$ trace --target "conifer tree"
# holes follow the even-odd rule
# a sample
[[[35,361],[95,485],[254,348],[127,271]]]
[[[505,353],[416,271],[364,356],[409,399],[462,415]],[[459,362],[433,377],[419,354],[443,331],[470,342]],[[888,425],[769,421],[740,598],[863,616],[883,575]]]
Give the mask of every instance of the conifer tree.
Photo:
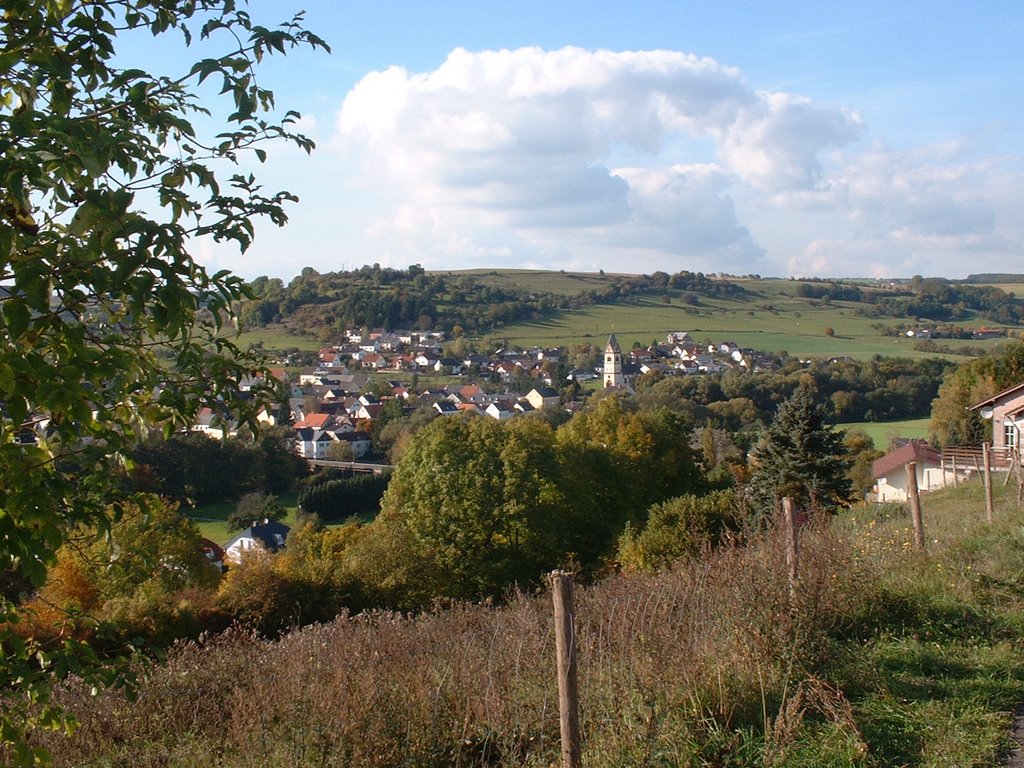
[[[846,503],[851,497],[851,484],[847,474],[849,464],[842,432],[835,431],[826,423],[829,415],[826,405],[818,400],[816,390],[810,382],[804,381],[794,392],[792,396],[781,404],[775,416],[752,452],[751,459],[753,470],[750,487],[755,507],[765,512],[778,507],[783,497],[792,497],[799,507],[809,512],[831,509]]]

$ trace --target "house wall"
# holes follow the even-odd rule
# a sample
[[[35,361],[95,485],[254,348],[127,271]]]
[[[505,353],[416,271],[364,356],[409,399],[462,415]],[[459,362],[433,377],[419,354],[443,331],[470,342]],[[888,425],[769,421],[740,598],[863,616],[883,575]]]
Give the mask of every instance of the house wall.
[[[225,560],[232,562],[239,562],[245,553],[257,547],[255,539],[246,537],[235,542],[225,550]]]
[[[1021,433],[1024,428],[1024,419],[1013,417],[1009,415],[1024,408],[1024,392],[1017,396],[999,403],[993,407],[993,435],[992,446],[997,448],[1021,447]],[[1007,441],[1007,431],[1011,432],[1009,436],[1011,441],[1016,440],[1015,444]]]
[[[873,491],[878,502],[906,502],[908,498],[907,475],[903,467],[884,476],[878,478]],[[953,485],[954,479],[954,473],[937,466],[931,466],[918,463],[916,469],[918,488],[919,493],[923,493]],[[961,475],[959,479],[962,483],[964,479]]]

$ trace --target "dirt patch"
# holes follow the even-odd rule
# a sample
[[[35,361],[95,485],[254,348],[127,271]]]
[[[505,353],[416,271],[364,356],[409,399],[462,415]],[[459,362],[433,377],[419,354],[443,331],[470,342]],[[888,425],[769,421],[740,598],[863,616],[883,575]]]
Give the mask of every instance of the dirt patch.
[[[1024,768],[1024,706],[1018,706],[1015,713],[1010,735],[1011,739],[1015,746],[1009,751],[1006,763],[1007,768]]]

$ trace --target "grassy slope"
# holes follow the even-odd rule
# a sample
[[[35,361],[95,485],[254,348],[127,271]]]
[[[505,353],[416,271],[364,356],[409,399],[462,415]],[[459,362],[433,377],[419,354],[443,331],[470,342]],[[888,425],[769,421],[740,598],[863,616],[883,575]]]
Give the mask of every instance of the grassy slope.
[[[774,353],[784,351],[797,356],[845,356],[867,360],[875,355],[919,357],[930,355],[913,349],[914,340],[882,336],[876,325],[896,325],[898,318],[866,318],[856,314],[857,303],[836,301],[826,305],[796,296],[798,281],[767,279],[763,280],[732,280],[750,291],[750,296],[737,300],[702,299],[699,307],[688,306],[676,296],[669,305],[653,298],[643,298],[631,304],[596,305],[543,321],[510,325],[491,335],[496,339],[507,339],[514,344],[566,345],[583,342],[602,343],[613,330],[622,345],[629,347],[636,341],[646,346],[654,340],[662,341],[669,331],[688,331],[695,339],[713,341],[731,340],[743,346]],[[525,271],[478,271],[469,271],[478,281],[569,294],[606,285],[611,276]],[[989,340],[972,344],[994,347],[1000,340]],[[967,327],[986,325],[979,320],[961,323]],[[825,328],[832,328],[834,336],[826,336]]]
[[[186,509],[186,513],[196,524],[203,536],[221,545],[225,544],[236,532],[230,531],[227,524],[227,519],[236,507],[236,502],[231,501],[203,505],[192,510]],[[289,525],[293,524],[297,513],[297,492],[292,492],[279,498],[288,510],[283,522]]]
[[[872,438],[877,449],[886,451],[891,437],[927,439],[929,430],[930,418],[887,422],[862,422],[837,424],[838,428],[843,429],[857,428],[863,430]]]
[[[976,285],[990,285],[998,288],[1008,293],[1012,293],[1019,297],[1024,296],[1024,283],[979,283]]]
[[[976,484],[923,496],[927,550],[914,551],[906,512],[889,506],[851,509],[827,528],[807,528],[801,546],[801,575],[795,612],[787,601],[785,561],[776,537],[760,540],[753,546],[719,551],[656,576],[616,577],[576,593],[585,766],[604,768],[624,766],[922,767],[1000,766],[1014,705],[1024,700],[1024,518],[1010,490],[997,483],[995,525],[985,524],[983,494]],[[56,765],[206,766],[213,755],[224,768],[307,763],[354,766],[552,766],[559,758],[549,596],[519,596],[505,609],[460,605],[415,618],[383,613],[305,629],[271,644],[237,632],[202,648],[182,646],[152,672],[135,704],[112,692],[93,699],[82,691],[80,730],[73,739],[54,742]]]
[[[237,342],[243,349],[260,342],[267,350],[287,350],[293,348],[305,351],[319,349],[322,345],[313,335],[302,333],[295,333],[280,325],[275,325],[243,333],[238,337]]]
[[[501,270],[473,269],[442,273],[450,275],[468,275],[482,283],[508,288],[519,287],[527,290],[573,296],[591,289],[602,290],[608,286],[612,275],[603,276],[597,273],[573,273],[532,270],[505,269]]]
[[[1024,532],[1021,512],[1014,500],[1015,489],[1004,487],[997,474],[995,525],[984,523],[984,493],[979,483],[922,496],[927,553],[919,554],[908,548],[909,524],[905,516],[853,512],[840,522],[857,553],[881,566],[883,598],[836,650],[833,673],[851,699],[858,728],[872,752],[872,765],[957,766],[1001,766],[1013,709],[1024,700],[1024,652],[1020,640],[1024,625]]]
[[[745,346],[771,353],[784,351],[797,356],[848,356],[864,360],[876,355],[919,357],[931,355],[913,350],[914,340],[882,336],[874,324],[896,325],[898,318],[867,318],[856,315],[856,303],[840,302],[815,306],[811,300],[796,296],[798,281],[775,279],[753,280],[731,279],[752,293],[741,300],[702,299],[699,307],[688,306],[677,294],[667,306],[655,298],[644,298],[630,304],[598,305],[560,314],[542,322],[509,325],[490,334],[489,341],[526,345],[567,345],[584,342],[603,344],[612,330],[624,346],[664,339],[669,331],[689,331],[697,340],[731,340]],[[486,284],[573,296],[592,289],[602,290],[610,285],[613,274],[551,272],[531,270],[495,270],[475,269],[444,274],[467,274]],[[314,336],[293,334],[280,327],[270,327],[242,335],[242,345],[262,341],[267,349],[289,348],[314,349],[320,344]],[[979,342],[949,342],[952,346],[969,343],[973,346],[996,347],[1002,340],[996,339]],[[983,320],[969,320],[959,324],[969,328],[987,325]],[[824,329],[832,328],[835,335],[829,338]]]

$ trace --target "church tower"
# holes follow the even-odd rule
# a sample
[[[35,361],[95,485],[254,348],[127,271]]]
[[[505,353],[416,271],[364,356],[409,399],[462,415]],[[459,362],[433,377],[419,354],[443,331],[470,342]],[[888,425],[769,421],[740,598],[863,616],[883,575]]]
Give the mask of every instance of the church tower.
[[[614,333],[612,333],[609,338],[605,349],[604,358],[603,379],[605,388],[612,387],[619,387],[623,386],[625,382],[622,370],[622,353]]]

